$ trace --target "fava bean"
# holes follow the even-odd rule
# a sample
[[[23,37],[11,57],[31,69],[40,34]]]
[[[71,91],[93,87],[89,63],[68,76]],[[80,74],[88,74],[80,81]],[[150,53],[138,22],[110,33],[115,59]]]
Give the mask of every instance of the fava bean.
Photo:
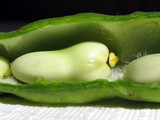
[[[12,63],[11,68],[14,76],[19,80],[26,83],[35,83],[36,81],[39,77],[43,77],[46,81],[53,82],[65,83],[68,82],[84,82],[91,81],[102,78],[107,79],[111,73],[110,69],[106,63],[107,63],[109,52],[107,47],[103,44],[95,42],[84,42],[86,43],[81,43],[71,47],[62,50],[52,51],[35,52],[26,54],[18,58]]]
[[[148,55],[137,59],[128,64],[126,68],[125,78],[131,80],[135,82],[143,82],[141,83],[150,82],[160,82],[160,54],[151,54],[153,55]]]

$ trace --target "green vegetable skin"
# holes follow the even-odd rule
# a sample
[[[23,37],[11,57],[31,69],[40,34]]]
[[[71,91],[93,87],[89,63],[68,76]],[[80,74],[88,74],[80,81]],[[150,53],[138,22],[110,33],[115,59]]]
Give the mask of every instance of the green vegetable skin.
[[[144,54],[149,53],[156,53],[160,51],[160,46],[159,48],[160,40],[160,12],[146,13],[137,12],[132,14],[124,16],[111,16],[99,14],[89,13],[79,14],[72,16],[42,20],[35,22],[23,27],[18,30],[0,35],[0,55],[4,56],[11,60],[13,60],[18,57],[26,53],[30,52],[47,50],[52,50],[61,49],[80,42],[89,41],[95,41],[103,43],[108,47],[110,51],[112,51],[119,56],[120,62],[124,63],[129,62],[134,59],[135,59],[137,54],[140,53]]]
[[[26,26],[16,31],[11,32],[0,35],[0,55],[1,55],[7,58],[11,61],[24,54],[29,52],[47,50],[45,51],[61,49],[80,42],[89,41],[95,41],[103,43],[109,48],[109,50],[114,52],[118,55],[120,60],[120,64],[131,61],[135,59],[139,53],[142,55],[144,54],[157,53],[160,51],[159,43],[160,45],[160,13],[144,13],[138,12],[130,15],[122,16],[110,16],[91,13],[83,14],[79,14],[74,16],[70,16],[61,18],[57,18],[39,21]],[[13,94],[29,100],[37,102],[52,103],[86,103],[113,97],[119,97],[127,99],[139,101],[160,102],[160,93],[159,84],[149,83],[138,83],[126,81],[122,81],[118,80],[114,82],[109,82],[105,80],[98,80],[90,82],[82,83],[64,83],[66,84],[51,83],[45,82],[42,78],[34,84],[12,85],[10,84],[0,83],[0,91]]]
[[[43,80],[34,84],[14,85],[1,83],[0,86],[0,91],[13,94],[21,97],[31,101],[46,103],[71,103],[76,104],[83,103],[87,103],[114,97],[119,97],[131,100],[139,101],[160,102],[160,88],[156,86],[153,84],[139,83],[129,82],[125,82],[121,80],[118,80],[114,82],[109,82],[105,80],[98,80],[90,82],[80,83],[72,83],[60,84],[43,82]]]

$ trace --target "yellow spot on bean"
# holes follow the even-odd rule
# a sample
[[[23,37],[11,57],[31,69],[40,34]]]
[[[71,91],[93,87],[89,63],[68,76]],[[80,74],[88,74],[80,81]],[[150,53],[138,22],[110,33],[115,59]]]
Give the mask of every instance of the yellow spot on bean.
[[[119,59],[118,60],[118,56],[117,56],[113,53],[111,52],[109,55],[109,64],[111,68],[115,67],[115,66]]]

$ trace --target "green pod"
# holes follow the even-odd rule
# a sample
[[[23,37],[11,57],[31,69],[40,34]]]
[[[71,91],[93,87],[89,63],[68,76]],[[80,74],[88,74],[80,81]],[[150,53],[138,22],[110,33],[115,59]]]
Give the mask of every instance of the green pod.
[[[97,101],[104,100],[109,98],[113,98],[117,97],[136,101],[158,102],[160,102],[160,91],[159,87],[155,86],[154,84],[138,83],[126,81],[118,80],[114,82],[109,82],[105,80],[98,80],[89,82],[81,83],[68,83],[64,84],[54,83],[38,83],[33,84],[15,85],[0,83],[0,91],[7,93],[13,94],[17,96],[21,97],[30,101],[43,103],[66,104],[70,103],[71,104],[78,104],[89,103]]]
[[[17,30],[9,33],[5,33],[0,36],[0,51],[1,51],[0,55],[6,57],[12,61],[13,60],[22,55],[27,53],[36,51],[53,50],[61,49],[80,42],[89,41],[95,41],[100,42],[108,46],[109,50],[112,51],[118,55],[121,63],[129,62],[136,58],[139,53],[141,53],[141,55],[160,52],[159,46],[160,42],[160,12],[146,13],[141,12],[137,12],[129,15],[119,16],[111,16],[99,14],[91,13],[78,14],[73,16],[69,16],[65,17],[42,20],[32,23]]]
[[[130,15],[120,16],[112,16],[90,13],[58,18],[43,20],[30,24],[10,33],[5,33],[0,35],[0,55],[3,55],[11,61],[15,60],[16,58],[29,52],[55,50],[61,49],[81,42],[88,41],[96,41],[105,44],[109,49],[111,51],[117,54],[119,58],[121,63],[129,62],[133,60],[139,56],[152,53],[158,53],[160,50],[159,44],[160,34],[160,12],[148,13],[144,13],[138,12]],[[0,91],[3,92],[13,94],[31,101],[37,102],[50,103],[87,103],[114,97],[118,97],[131,100],[140,101],[156,102],[160,102],[160,94],[159,83],[138,83],[125,80],[125,78],[122,80],[117,80],[113,82],[109,82],[106,80],[97,80],[89,82],[81,83],[67,83],[63,84],[59,83],[51,83],[40,77],[36,82],[32,84],[28,84],[14,85],[4,83],[0,83]],[[68,78],[69,81],[76,81],[77,77],[76,78]],[[25,81],[30,81],[30,77],[29,79]]]
[[[106,79],[110,76],[111,72],[109,67],[108,67],[107,63],[109,52],[107,47],[103,44],[95,42],[84,42],[62,50],[52,51],[46,51],[29,53],[22,56],[18,58],[12,63],[11,67],[14,77],[23,82],[28,83],[35,83],[36,81],[39,77],[43,77],[46,81],[53,82],[65,83],[72,82],[82,82],[93,81],[93,80],[102,78]]]

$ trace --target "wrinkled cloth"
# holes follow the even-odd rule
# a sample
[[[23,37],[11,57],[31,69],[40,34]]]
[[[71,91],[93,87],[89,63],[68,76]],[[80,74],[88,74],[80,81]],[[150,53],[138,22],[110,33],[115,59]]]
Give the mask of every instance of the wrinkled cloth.
[[[160,120],[160,110],[156,109],[134,109],[116,108],[96,107],[36,107],[28,106],[16,105],[4,104],[0,103],[0,120]]]

